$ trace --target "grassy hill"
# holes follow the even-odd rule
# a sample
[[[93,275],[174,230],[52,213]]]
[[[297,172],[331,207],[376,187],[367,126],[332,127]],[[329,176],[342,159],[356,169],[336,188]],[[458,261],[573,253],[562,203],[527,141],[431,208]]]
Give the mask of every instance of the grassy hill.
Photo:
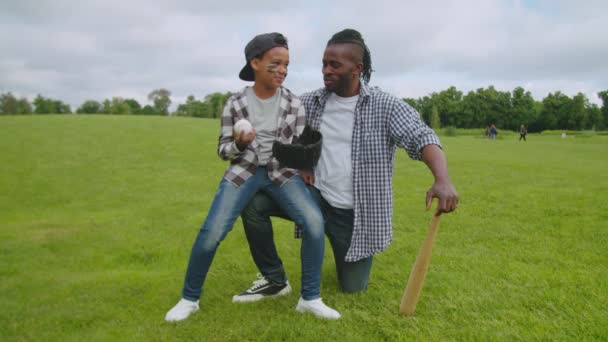
[[[291,222],[274,219],[277,244],[295,291],[285,298],[250,304],[231,304],[231,296],[249,287],[257,271],[250,256],[240,220],[222,244],[208,276],[200,312],[178,325],[163,322],[164,314],[178,300],[191,244],[204,218],[226,165],[215,155],[219,122],[213,120],[163,117],[61,115],[0,117],[0,334],[3,340],[356,340],[588,340],[607,339],[608,290],[608,136],[585,136],[563,139],[556,135],[528,135],[528,142],[518,142],[516,134],[492,142],[475,136],[442,137],[453,181],[462,198],[458,212],[443,217],[425,286],[414,318],[400,316],[397,309],[412,266],[425,235],[431,214],[424,212],[424,195],[433,180],[423,163],[411,161],[403,151],[398,152],[394,181],[395,205],[393,242],[387,251],[375,257],[368,292],[352,295],[339,293],[330,246],[326,250],[322,284],[323,301],[342,312],[343,319],[332,323],[294,312],[299,290],[299,241],[293,240]]]

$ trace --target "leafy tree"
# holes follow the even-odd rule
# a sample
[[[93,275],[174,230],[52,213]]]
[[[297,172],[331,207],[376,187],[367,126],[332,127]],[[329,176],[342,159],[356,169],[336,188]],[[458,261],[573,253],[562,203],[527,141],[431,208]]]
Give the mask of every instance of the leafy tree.
[[[130,107],[130,111],[128,111],[132,114],[141,114],[142,107],[141,106],[135,99],[124,99],[124,103],[125,103]]]
[[[141,114],[146,115],[153,115],[158,114],[155,109],[155,108],[149,105],[146,105],[142,108],[141,113]]]
[[[436,106],[434,106],[432,107],[431,116],[431,126],[434,130],[438,131],[441,127],[441,123],[440,116],[438,110]]]
[[[604,90],[599,92],[598,95],[602,101],[603,104],[601,108],[601,112],[603,121],[603,126],[604,128],[608,128],[608,90]]]
[[[32,107],[28,100],[24,97],[18,99],[10,92],[0,95],[0,114],[28,114],[32,113]]]
[[[565,128],[573,130],[581,130],[591,128],[589,124],[589,119],[587,109],[589,106],[589,102],[585,95],[580,92],[572,98],[570,102],[570,107],[568,113],[567,120],[567,124]]]
[[[431,97],[433,105],[438,111],[440,118],[440,122],[445,126],[460,126],[459,118],[462,112],[462,92],[458,91],[454,86],[449,87],[449,88],[438,93],[433,93]],[[433,113],[431,108],[431,123]]]
[[[110,114],[117,114],[122,115],[127,114],[131,114],[131,108],[125,101],[122,97],[113,97],[111,101],[110,108]]]
[[[543,100],[543,108],[539,115],[540,122],[542,125],[542,130],[564,129],[568,129],[568,120],[569,112],[572,107],[571,99],[566,95],[558,91],[557,92],[548,94]]]
[[[17,100],[13,94],[9,92],[8,93],[0,95],[0,113],[5,114],[16,114],[17,112]]]
[[[521,87],[516,87],[512,92],[511,102],[512,100],[512,113],[511,117],[512,121],[508,125],[509,129],[516,130],[522,123],[528,127],[536,120],[536,115],[535,102],[530,92],[525,90]]]
[[[55,113],[60,114],[69,114],[72,112],[71,109],[70,105],[66,104],[59,100],[54,100],[55,110],[56,108]]]
[[[71,109],[69,105],[64,103],[61,101],[48,98],[44,98],[42,95],[38,94],[36,98],[34,99],[33,103],[35,107],[34,112],[38,114],[66,114],[71,113]]]
[[[483,127],[493,122],[489,116],[490,108],[489,97],[484,88],[479,88],[475,91],[470,91],[463,99],[464,126],[467,128]]]
[[[102,106],[98,101],[92,100],[87,100],[77,109],[77,113],[82,114],[96,114],[101,112]]]
[[[223,109],[227,100],[230,96],[230,93],[221,93],[218,92],[207,95],[205,98],[205,103],[209,106],[210,117],[215,118],[221,117]]]
[[[27,98],[23,97],[17,101],[17,109],[16,114],[28,114],[32,113],[32,107],[30,103]]]
[[[171,103],[170,96],[171,92],[163,88],[153,90],[153,91],[148,94],[148,99],[153,102],[156,113],[163,115],[168,115],[168,110]]]
[[[111,99],[105,99],[102,104],[101,113],[104,114],[111,114],[112,112],[112,102],[109,100]]]
[[[418,110],[424,122],[430,125],[431,117],[431,113],[433,105],[433,103],[430,96],[424,96],[417,101]]]
[[[589,128],[596,130],[601,130],[605,128],[605,124],[602,117],[601,109],[595,104],[590,104],[588,108],[587,109],[587,115],[589,122]]]
[[[177,112],[176,110],[176,115],[184,116],[203,117],[209,117],[209,109],[206,103],[195,99],[194,95],[189,95],[187,98],[186,103],[178,105]]]

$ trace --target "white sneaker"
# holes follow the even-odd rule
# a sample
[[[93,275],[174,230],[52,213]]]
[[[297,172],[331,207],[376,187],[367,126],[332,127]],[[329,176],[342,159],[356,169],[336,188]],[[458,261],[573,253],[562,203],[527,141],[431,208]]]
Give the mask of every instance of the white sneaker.
[[[188,300],[182,298],[172,309],[168,311],[164,319],[169,322],[174,322],[183,320],[189,317],[193,313],[199,310],[199,301],[195,302]]]
[[[302,313],[309,312],[316,316],[321,318],[337,320],[341,317],[340,313],[333,309],[327,306],[322,302],[321,298],[313,300],[305,300],[300,298],[295,310]]]

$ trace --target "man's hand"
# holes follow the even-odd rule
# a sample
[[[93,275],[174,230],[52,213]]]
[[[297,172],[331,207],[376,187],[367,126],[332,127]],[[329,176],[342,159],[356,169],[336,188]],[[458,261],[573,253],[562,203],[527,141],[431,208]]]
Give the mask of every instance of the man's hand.
[[[300,170],[300,174],[302,178],[307,185],[314,185],[315,181],[315,179],[314,172],[311,170]]]
[[[440,215],[443,213],[449,213],[457,209],[459,200],[458,195],[455,189],[452,184],[448,179],[444,181],[436,181],[432,186],[427,192],[426,197],[426,210],[430,210],[432,199],[434,198],[438,198],[438,205],[436,211],[436,215]]]
[[[435,215],[440,215],[443,213],[448,213],[454,211],[458,206],[458,195],[450,180],[447,169],[447,162],[444,153],[437,145],[431,144],[424,147],[421,152],[423,161],[425,162],[433,174],[435,182],[427,192],[426,197],[426,210],[430,209],[431,203],[433,198],[438,198],[439,201]]]
[[[244,132],[244,131],[239,134],[233,130],[233,137],[234,141],[238,148],[242,151],[250,144],[255,140],[256,132],[255,134],[255,129],[252,129],[252,131],[248,133]]]

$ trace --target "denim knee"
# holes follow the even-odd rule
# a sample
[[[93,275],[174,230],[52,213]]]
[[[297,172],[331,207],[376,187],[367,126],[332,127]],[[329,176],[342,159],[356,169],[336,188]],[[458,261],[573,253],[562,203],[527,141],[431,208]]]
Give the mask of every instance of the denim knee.
[[[304,223],[306,226],[304,230],[304,236],[315,240],[320,239],[324,239],[324,229],[325,221],[319,209],[313,211],[308,211],[306,214],[305,221]]]

